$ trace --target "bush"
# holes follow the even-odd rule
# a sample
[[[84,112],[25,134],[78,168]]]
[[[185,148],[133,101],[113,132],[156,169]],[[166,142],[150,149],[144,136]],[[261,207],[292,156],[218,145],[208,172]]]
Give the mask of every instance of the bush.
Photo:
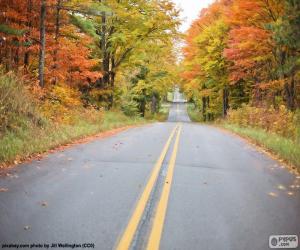
[[[57,123],[68,124],[73,124],[75,123],[74,119],[76,119],[76,112],[79,112],[84,109],[80,99],[80,92],[65,85],[55,85],[49,90],[45,96],[45,100],[40,103],[40,109],[45,117],[50,120]]]
[[[204,121],[203,116],[197,107],[194,103],[189,103],[187,107],[187,111],[190,118],[192,122],[202,122]]]
[[[130,117],[133,117],[139,115],[139,113],[138,104],[134,101],[130,100],[132,101],[124,101],[121,106],[121,110],[122,110],[124,114]]]
[[[5,131],[18,130],[19,127],[29,126],[33,123],[38,124],[42,121],[41,117],[37,111],[35,103],[32,100],[32,98],[29,93],[26,89],[21,81],[12,73],[4,74],[0,71],[0,132],[2,135]]]
[[[261,108],[244,105],[240,108],[236,110],[230,110],[228,114],[227,120],[229,123],[236,124],[243,127],[250,127],[261,128],[269,132],[272,132],[285,137],[292,139],[296,141],[299,136],[299,115],[294,113],[290,111],[284,106],[282,106],[278,109],[274,109],[273,107],[267,108]]]

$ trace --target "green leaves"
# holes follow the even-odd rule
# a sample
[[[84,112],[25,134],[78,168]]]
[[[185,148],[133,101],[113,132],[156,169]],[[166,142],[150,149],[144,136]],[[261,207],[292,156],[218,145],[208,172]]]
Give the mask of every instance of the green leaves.
[[[96,28],[91,20],[85,18],[80,15],[75,14],[71,14],[70,17],[70,21],[76,26],[83,32],[87,34],[95,39],[98,39],[98,35],[96,33]]]
[[[8,35],[21,36],[23,36],[26,32],[26,30],[22,30],[16,29],[5,24],[0,24],[0,32]]]

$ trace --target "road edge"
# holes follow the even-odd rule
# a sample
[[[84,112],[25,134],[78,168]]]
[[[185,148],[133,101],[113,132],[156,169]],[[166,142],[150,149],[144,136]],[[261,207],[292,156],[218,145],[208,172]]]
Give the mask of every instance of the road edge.
[[[254,147],[257,151],[278,162],[282,165],[292,174],[300,176],[300,169],[286,160],[282,158],[272,150],[266,147],[254,139],[248,136],[237,133],[220,125],[216,124],[210,124],[207,126],[210,126],[215,128],[222,132],[238,138],[242,140],[248,144]]]
[[[152,122],[147,122],[147,123],[128,125],[122,126],[107,130],[102,131],[92,135],[83,136],[82,138],[72,139],[69,142],[60,144],[41,153],[36,153],[32,154],[25,158],[13,163],[0,163],[0,178],[4,171],[5,172],[19,166],[20,165],[25,163],[29,163],[35,160],[39,161],[46,157],[48,155],[54,153],[59,152],[77,145],[85,144],[95,140],[107,138],[113,136],[130,129],[139,127],[148,126],[154,123]]]

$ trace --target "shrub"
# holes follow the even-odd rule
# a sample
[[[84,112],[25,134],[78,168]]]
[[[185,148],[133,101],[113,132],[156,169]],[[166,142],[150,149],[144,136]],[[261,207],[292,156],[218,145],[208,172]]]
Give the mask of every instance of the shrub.
[[[64,85],[56,85],[51,88],[51,90],[46,94],[44,102],[41,103],[41,110],[45,116],[49,119],[54,122],[66,124],[73,124],[75,119],[74,112],[83,109],[82,104],[80,100],[80,94],[78,90],[73,89],[68,86]]]
[[[122,110],[124,114],[130,117],[133,117],[139,115],[139,112],[138,105],[135,101],[131,100],[132,101],[124,101],[121,106],[121,110]]]
[[[284,106],[282,106],[278,109],[274,109],[273,107],[267,108],[252,107],[245,105],[240,108],[236,110],[230,110],[228,114],[227,120],[229,123],[236,124],[243,127],[252,127],[261,128],[267,131],[275,133],[282,136],[296,140],[299,135],[299,121],[298,115],[290,111]]]
[[[13,73],[3,74],[0,70],[0,133],[3,134],[7,130],[16,130],[21,127],[28,126],[33,123],[38,124],[42,121],[41,117],[37,111],[36,106],[32,98],[27,90],[24,86],[22,81],[17,78]]]

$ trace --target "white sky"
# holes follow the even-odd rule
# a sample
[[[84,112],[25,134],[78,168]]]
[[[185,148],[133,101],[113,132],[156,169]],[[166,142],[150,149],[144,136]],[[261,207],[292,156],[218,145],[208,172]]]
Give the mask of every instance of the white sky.
[[[183,10],[181,14],[181,16],[184,20],[184,21],[180,29],[181,31],[185,31],[188,29],[191,24],[193,20],[197,18],[202,8],[205,8],[210,4],[214,2],[214,0],[173,0],[173,2],[177,4],[177,6],[181,8]]]

